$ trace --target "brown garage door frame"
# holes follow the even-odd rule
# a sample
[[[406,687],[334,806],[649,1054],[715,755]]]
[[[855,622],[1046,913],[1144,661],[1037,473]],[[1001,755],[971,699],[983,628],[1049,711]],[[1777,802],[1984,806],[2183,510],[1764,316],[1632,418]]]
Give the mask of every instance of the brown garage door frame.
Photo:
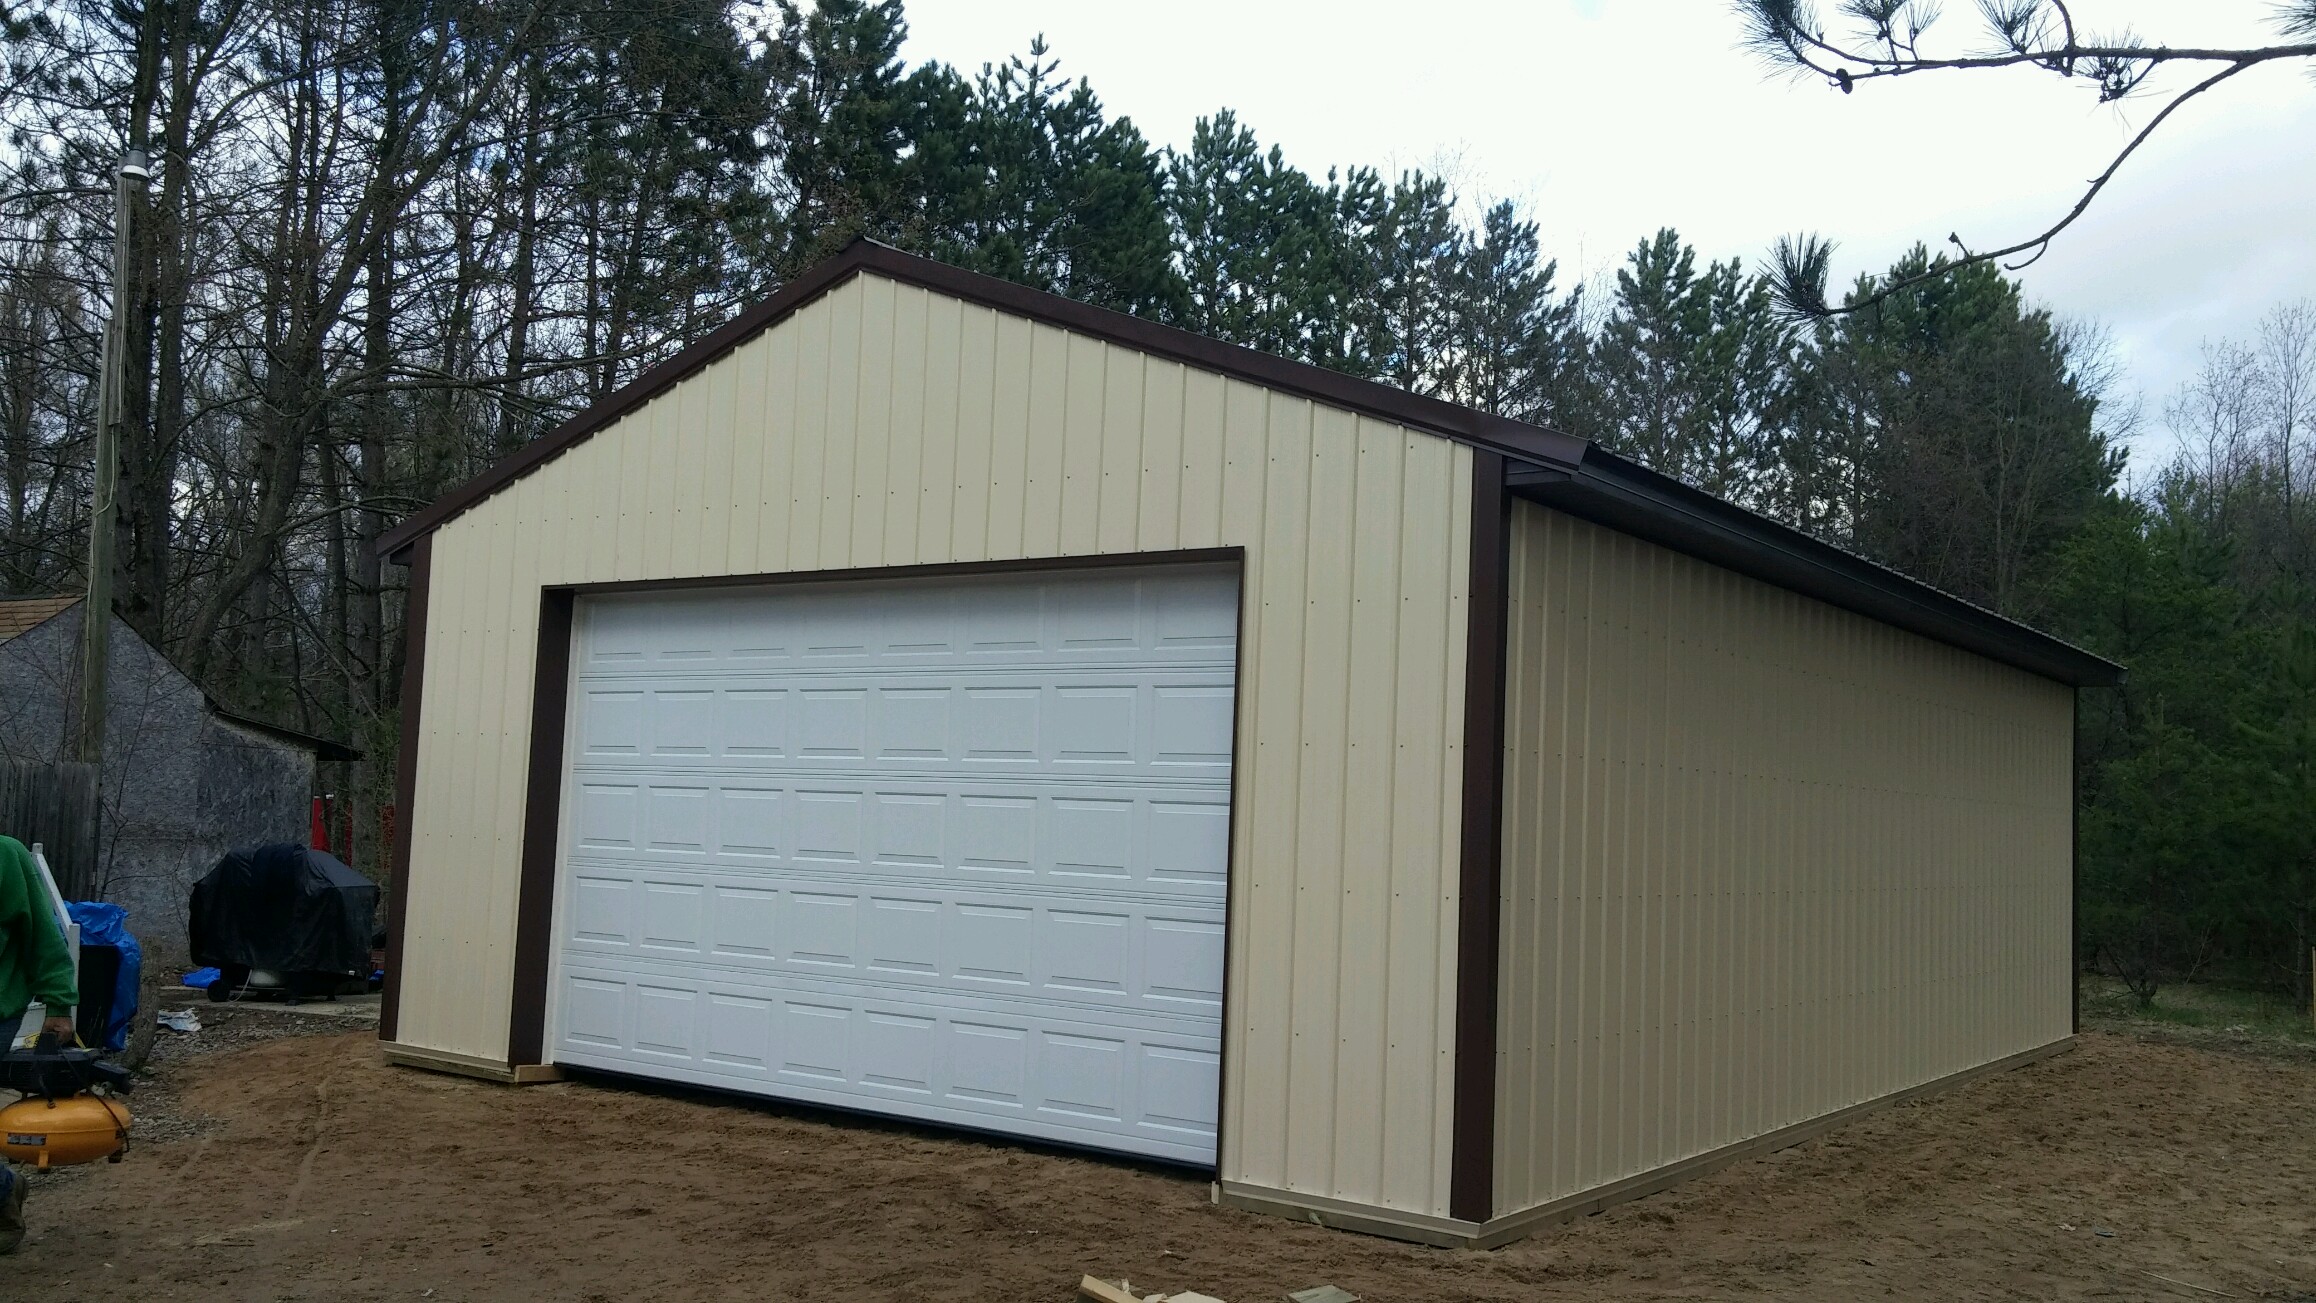
[[[550,586],[541,589],[520,861],[507,1063],[514,1070],[544,1064],[555,888],[559,870],[561,809],[569,709],[568,703],[575,609],[580,597],[709,589],[744,589],[1117,569],[1229,566],[1236,584],[1238,607],[1233,669],[1232,779],[1226,869],[1223,1005],[1227,1011],[1232,990],[1229,895],[1238,878],[1237,835],[1239,753],[1238,684],[1243,680],[1245,633],[1245,547],[1234,547],[718,576]],[[1218,1068],[1217,1147],[1218,1162],[1228,1118],[1223,1103],[1232,1040],[1225,1016]],[[415,750],[406,737],[405,765]]]

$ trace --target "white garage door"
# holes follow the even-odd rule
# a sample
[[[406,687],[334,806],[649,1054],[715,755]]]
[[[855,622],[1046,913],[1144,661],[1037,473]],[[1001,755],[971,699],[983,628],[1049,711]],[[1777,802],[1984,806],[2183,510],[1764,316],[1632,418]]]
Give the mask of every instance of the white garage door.
[[[556,1061],[1199,1163],[1215,1160],[1237,598],[1232,573],[1175,569],[693,592],[582,601],[575,654],[555,989]]]

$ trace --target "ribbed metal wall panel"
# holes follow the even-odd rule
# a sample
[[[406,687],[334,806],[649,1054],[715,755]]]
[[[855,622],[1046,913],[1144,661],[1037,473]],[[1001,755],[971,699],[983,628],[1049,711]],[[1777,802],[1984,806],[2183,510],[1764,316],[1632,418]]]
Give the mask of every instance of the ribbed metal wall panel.
[[[540,585],[1238,546],[1245,549],[1221,1176],[1244,1185],[1432,1216],[1446,1213],[1471,452],[1457,444],[867,275],[845,284],[437,532],[406,933],[399,1040],[412,1046],[495,1060],[506,1054],[520,835]]]
[[[1511,545],[1496,1215],[1514,1214],[2066,1037],[2070,1032],[2072,690],[1529,503],[1517,503]]]

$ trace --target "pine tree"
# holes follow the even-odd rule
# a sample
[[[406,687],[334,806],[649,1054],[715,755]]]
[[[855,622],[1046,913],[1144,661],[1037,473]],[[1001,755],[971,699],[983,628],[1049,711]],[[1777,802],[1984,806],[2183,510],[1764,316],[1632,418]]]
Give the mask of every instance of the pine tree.
[[[1557,294],[1553,283],[1558,264],[1540,260],[1536,223],[1521,220],[1512,203],[1500,202],[1485,212],[1478,238],[1467,242],[1452,288],[1457,346],[1463,355],[1456,400],[1486,411],[1556,428],[1570,428],[1578,418],[1578,387],[1585,355],[1585,339],[1577,324],[1579,293]]]
[[[919,139],[940,160],[945,190],[928,195],[923,243],[935,255],[960,265],[1102,306],[1160,316],[1180,313],[1185,293],[1172,259],[1173,241],[1163,201],[1164,180],[1159,157],[1128,118],[1108,119],[1088,83],[1062,81],[1042,39],[1032,42],[1028,56],[985,68],[968,89],[953,82],[924,97],[930,106]]]
[[[1341,192],[1288,165],[1276,146],[1264,153],[1251,131],[1227,111],[1197,121],[1188,150],[1167,153],[1168,209],[1184,283],[1183,305],[1175,322],[1187,329],[1285,357],[1319,361],[1328,351],[1321,343],[1328,323],[1342,320],[1351,299],[1345,235],[1340,219]]]
[[[1595,437],[1669,475],[1745,504],[1770,506],[1780,471],[1792,346],[1791,329],[1777,315],[1768,288],[1734,260],[1697,267],[1695,251],[1668,228],[1637,247],[1617,275],[1615,302],[1593,350],[1587,423]]]
[[[1889,277],[1914,283],[1865,310],[1822,325],[1803,361],[1809,388],[1809,442],[1848,465],[1848,499],[1830,513],[1846,527],[1846,542],[1880,560],[1995,609],[2032,618],[2038,609],[2037,584],[2063,543],[2087,523],[2115,486],[2122,460],[2096,426],[2098,399],[2084,385],[2070,339],[2045,312],[2024,306],[2018,286],[1987,265],[1972,265],[1943,277],[1921,278],[1931,259],[1920,247],[1893,267]],[[1861,299],[1877,289],[1869,279],[1855,293]]]

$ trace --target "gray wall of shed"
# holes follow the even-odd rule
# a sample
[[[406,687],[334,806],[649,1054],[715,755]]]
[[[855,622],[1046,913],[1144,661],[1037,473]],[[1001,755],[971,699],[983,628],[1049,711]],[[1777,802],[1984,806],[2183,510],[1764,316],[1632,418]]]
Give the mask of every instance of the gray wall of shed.
[[[132,930],[154,958],[171,963],[185,956],[189,888],[229,848],[306,839],[316,760],[304,749],[216,718],[197,686],[116,616],[110,642],[98,896],[127,908]],[[82,608],[74,608],[0,647],[0,757],[39,763],[71,758],[77,709]]]

